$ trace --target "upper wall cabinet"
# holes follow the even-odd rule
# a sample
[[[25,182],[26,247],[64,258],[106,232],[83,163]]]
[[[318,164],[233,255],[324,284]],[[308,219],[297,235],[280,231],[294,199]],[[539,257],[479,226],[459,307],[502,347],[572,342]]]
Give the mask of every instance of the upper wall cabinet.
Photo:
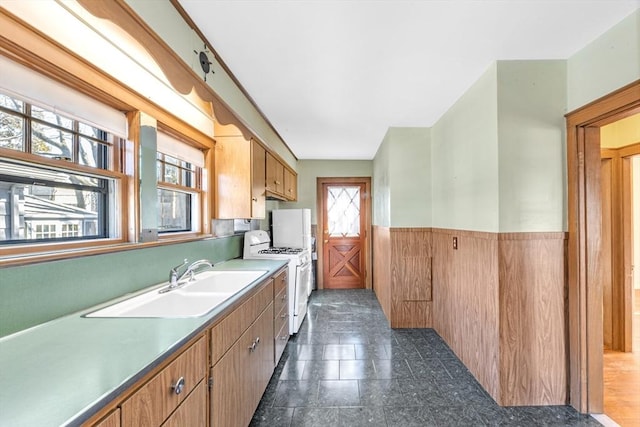
[[[217,136],[215,151],[215,178],[216,196],[214,205],[214,217],[218,219],[249,218],[264,218],[266,214],[265,201],[267,197],[285,201],[292,201],[297,199],[297,175],[281,162],[260,143],[256,140],[247,140],[241,135]]]
[[[245,139],[241,136],[225,136],[217,139],[215,152],[216,196],[216,201],[214,209],[214,217],[220,219],[251,218],[251,141]]]
[[[266,188],[267,196],[276,199],[286,201],[293,201],[297,200],[297,174],[284,165],[280,160],[267,151],[266,160]]]

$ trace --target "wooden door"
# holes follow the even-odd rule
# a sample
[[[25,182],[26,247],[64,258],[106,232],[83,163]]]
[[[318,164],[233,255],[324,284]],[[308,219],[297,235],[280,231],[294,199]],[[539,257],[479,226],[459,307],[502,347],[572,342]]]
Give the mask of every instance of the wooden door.
[[[352,183],[326,183],[322,185],[323,208],[322,223],[323,253],[323,274],[324,288],[365,288],[365,243],[366,235],[365,216],[362,211],[365,206],[366,189],[365,182],[354,182]]]
[[[603,301],[603,336],[605,349],[617,351],[631,351],[632,337],[632,324],[633,250],[633,216],[632,201],[633,197],[632,184],[631,159],[640,149],[640,144],[614,149],[601,149],[601,178],[602,231],[601,240],[602,252],[601,256]]]
[[[601,191],[602,217],[602,252],[601,256],[603,273],[602,281],[603,291],[603,343],[605,348],[610,349],[613,347],[613,327],[614,319],[612,295],[614,282],[612,261],[613,247],[612,243],[613,225],[612,217],[613,213],[613,194],[612,188],[613,162],[611,158],[605,158],[603,152],[603,157],[601,161],[601,182],[602,186]]]

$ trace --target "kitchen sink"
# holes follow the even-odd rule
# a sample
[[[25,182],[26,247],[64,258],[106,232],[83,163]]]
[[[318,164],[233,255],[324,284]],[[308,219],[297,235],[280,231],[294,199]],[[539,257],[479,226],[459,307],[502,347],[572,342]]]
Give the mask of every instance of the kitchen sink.
[[[194,280],[183,284],[178,288],[165,292],[159,292],[167,287],[153,290],[87,314],[85,317],[151,317],[158,318],[199,317],[205,315],[230,298],[235,294],[265,274],[266,270],[239,271],[209,270],[196,275]]]
[[[265,270],[252,270],[244,271],[222,270],[209,270],[198,274],[195,281],[185,284],[183,288],[185,292],[191,293],[192,292],[215,292],[236,293],[268,272]]]

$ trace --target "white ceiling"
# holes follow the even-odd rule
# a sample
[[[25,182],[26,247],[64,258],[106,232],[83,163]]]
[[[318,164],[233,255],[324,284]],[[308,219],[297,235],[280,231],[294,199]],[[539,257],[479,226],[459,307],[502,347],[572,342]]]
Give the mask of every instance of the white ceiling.
[[[496,59],[566,59],[640,7],[640,0],[295,0],[179,0],[183,7],[299,159],[373,159],[388,127],[431,127]]]

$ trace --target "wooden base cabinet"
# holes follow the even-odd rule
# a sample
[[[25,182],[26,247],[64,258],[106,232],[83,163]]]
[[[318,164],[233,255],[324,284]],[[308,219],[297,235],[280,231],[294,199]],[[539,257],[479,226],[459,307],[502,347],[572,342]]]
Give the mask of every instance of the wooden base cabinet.
[[[204,334],[192,340],[163,363],[87,422],[84,426],[101,427],[208,427],[247,427],[250,422],[289,338],[288,317],[287,269],[283,268],[272,277],[265,280],[219,319],[208,326]]]

